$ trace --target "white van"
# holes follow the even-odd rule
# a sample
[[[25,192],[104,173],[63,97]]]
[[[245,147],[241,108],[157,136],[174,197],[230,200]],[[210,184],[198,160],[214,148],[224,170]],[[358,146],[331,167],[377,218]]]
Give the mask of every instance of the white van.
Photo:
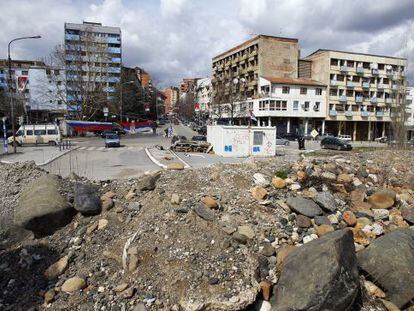
[[[54,145],[58,144],[61,140],[61,134],[58,126],[54,124],[30,124],[21,126],[16,133],[16,141],[18,145],[29,144],[45,144]],[[12,136],[8,138],[8,144],[13,144],[13,138]]]

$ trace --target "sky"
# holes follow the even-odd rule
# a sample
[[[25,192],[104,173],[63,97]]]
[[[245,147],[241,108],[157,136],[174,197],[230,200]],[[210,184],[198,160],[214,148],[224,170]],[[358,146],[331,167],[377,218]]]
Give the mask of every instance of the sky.
[[[122,31],[123,59],[123,66],[140,66],[151,74],[156,85],[162,87],[178,84],[181,79],[187,77],[208,77],[211,73],[211,59],[216,55],[258,34],[298,38],[301,51],[303,57],[320,48],[405,57],[409,58],[408,71],[408,79],[414,83],[414,0],[350,0],[342,1],[320,0],[103,0],[99,1],[65,0],[0,0],[0,58],[7,58],[7,43],[15,37],[41,34],[41,39],[16,42],[12,49],[12,59],[39,59],[50,54],[55,46],[64,42],[64,22],[82,23],[82,21],[100,22],[107,26],[120,26]]]

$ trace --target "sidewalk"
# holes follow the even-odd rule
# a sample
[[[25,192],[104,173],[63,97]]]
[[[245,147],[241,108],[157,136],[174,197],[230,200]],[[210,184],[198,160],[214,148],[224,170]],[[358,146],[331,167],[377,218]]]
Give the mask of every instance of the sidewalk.
[[[59,150],[59,147],[54,146],[41,145],[43,146],[31,146],[17,147],[17,152],[15,155],[13,152],[13,147],[9,145],[8,154],[4,153],[3,147],[0,154],[0,162],[5,163],[13,163],[20,162],[33,161],[40,166],[45,165],[69,152],[71,152],[79,147],[73,147],[70,149],[65,149]]]

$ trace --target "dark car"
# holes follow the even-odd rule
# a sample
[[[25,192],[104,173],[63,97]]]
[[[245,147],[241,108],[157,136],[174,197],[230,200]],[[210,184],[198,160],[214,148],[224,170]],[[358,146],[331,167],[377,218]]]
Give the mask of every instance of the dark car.
[[[198,129],[197,133],[198,131],[198,134],[202,135],[206,135],[207,133],[207,126],[202,126]]]
[[[347,142],[342,140],[335,137],[325,137],[321,142],[321,148],[324,149],[344,150],[352,150],[352,145]]]
[[[207,141],[207,137],[203,135],[197,135],[192,137],[192,141],[202,142],[206,142]]]
[[[296,141],[300,136],[298,134],[294,133],[283,133],[279,135],[280,137],[281,138],[286,139],[290,141]]]

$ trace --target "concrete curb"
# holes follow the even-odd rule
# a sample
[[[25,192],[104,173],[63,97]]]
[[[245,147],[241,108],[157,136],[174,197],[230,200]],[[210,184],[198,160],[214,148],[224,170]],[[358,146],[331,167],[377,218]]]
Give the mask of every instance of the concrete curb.
[[[169,151],[177,158],[177,159],[183,163],[185,168],[191,168],[191,166],[182,159],[172,150]]]
[[[150,152],[148,148],[146,146],[145,151],[147,155],[153,163],[157,165],[158,166],[159,166],[164,169],[167,169],[167,166],[161,163],[153,157],[153,156]]]
[[[53,157],[46,161],[41,163],[36,163],[37,166],[44,166],[61,157],[79,148],[79,146],[76,146],[75,148],[69,149],[54,157]],[[12,161],[0,160],[0,163],[7,164],[11,164],[21,162],[19,161],[14,162]]]

